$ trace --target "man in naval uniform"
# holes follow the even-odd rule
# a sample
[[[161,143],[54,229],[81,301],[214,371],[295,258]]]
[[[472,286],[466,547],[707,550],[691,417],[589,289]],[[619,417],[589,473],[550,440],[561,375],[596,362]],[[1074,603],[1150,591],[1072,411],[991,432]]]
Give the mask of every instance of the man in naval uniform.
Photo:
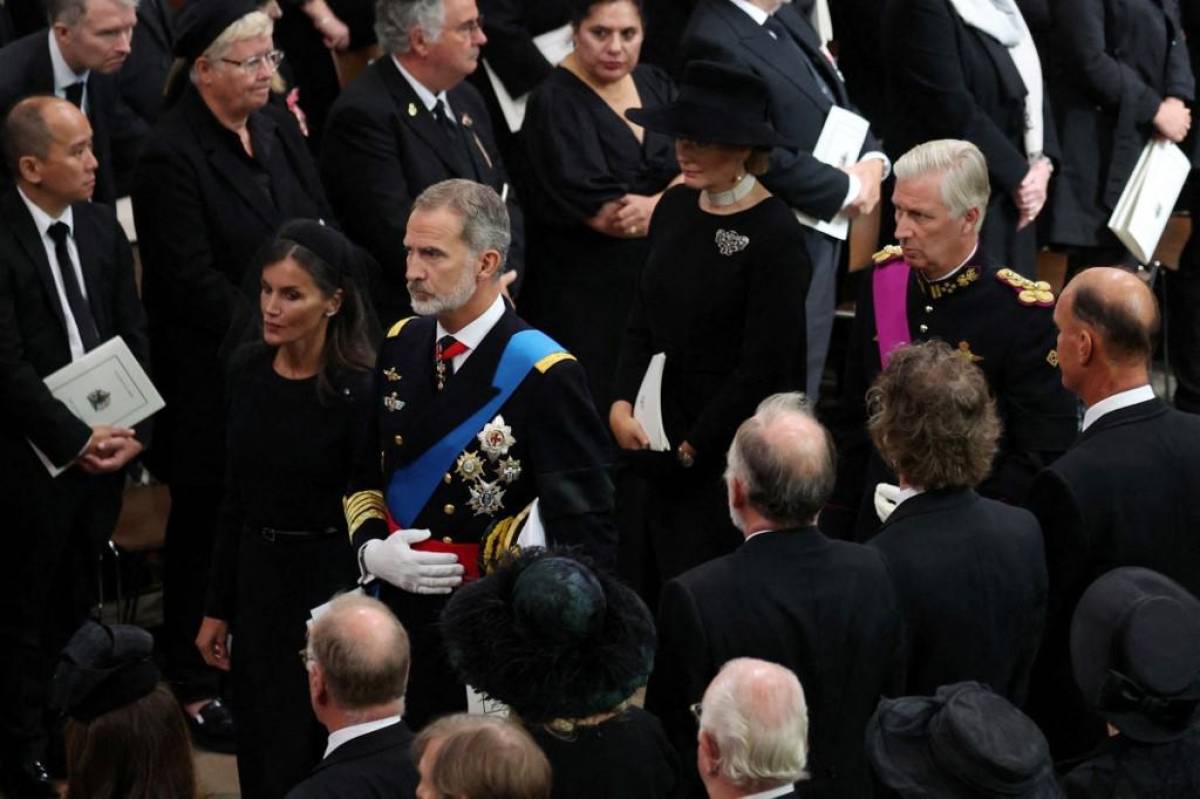
[[[479,553],[489,531],[510,530],[534,501],[548,545],[579,547],[603,568],[615,562],[616,535],[611,523],[612,487],[606,468],[610,459],[607,432],[593,407],[584,372],[576,360],[545,335],[529,327],[504,303],[500,278],[511,237],[505,204],[493,189],[473,181],[453,179],[430,186],[415,200],[405,236],[407,285],[417,316],[399,321],[389,331],[380,352],[375,376],[378,399],[364,452],[345,501],[348,528],[367,586],[394,610],[412,637],[412,672],[405,719],[414,730],[436,715],[466,708],[466,691],[450,671],[435,624],[448,594],[463,581],[478,576]]]
[[[1035,474],[1072,444],[1077,428],[1076,401],[1060,384],[1053,320],[1054,297],[1048,283],[1031,281],[988,262],[977,252],[978,235],[990,190],[985,159],[976,146],[962,140],[936,140],[916,146],[895,163],[896,245],[877,253],[875,268],[867,275],[858,301],[844,378],[843,417],[839,426],[841,460],[836,494],[822,521],[826,532],[866,540],[880,525],[871,503],[879,481],[896,482],[866,438],[867,391],[895,348],[911,343],[940,338],[984,371],[1005,429],[992,471],[978,489],[983,495],[1017,504],[1023,501]]]

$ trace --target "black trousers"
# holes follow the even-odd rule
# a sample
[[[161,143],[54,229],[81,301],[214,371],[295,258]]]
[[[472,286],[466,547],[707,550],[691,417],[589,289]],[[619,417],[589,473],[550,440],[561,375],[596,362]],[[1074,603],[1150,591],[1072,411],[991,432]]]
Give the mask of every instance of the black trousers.
[[[54,726],[47,712],[48,688],[62,647],[89,614],[96,601],[100,547],[111,536],[120,507],[123,475],[91,476],[74,467],[53,479],[28,448],[14,447],[0,459],[0,479],[7,488],[0,495],[0,515],[5,525],[5,555],[0,560],[0,687],[0,758],[44,758],[47,738]]]
[[[218,696],[220,673],[204,663],[194,643],[202,618],[212,559],[217,513],[223,490],[217,485],[194,485],[171,483],[170,490],[172,502],[165,533],[163,588],[164,622],[161,642],[166,675],[181,702],[186,703]]]

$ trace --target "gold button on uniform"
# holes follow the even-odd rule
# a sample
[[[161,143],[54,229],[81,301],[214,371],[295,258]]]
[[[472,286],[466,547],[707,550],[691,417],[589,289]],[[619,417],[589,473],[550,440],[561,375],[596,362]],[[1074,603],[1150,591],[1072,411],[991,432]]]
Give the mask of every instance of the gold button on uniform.
[[[930,314],[928,313],[932,313],[934,307],[926,305],[924,308],[925,313]]]
[[[394,443],[398,446],[402,446],[404,442],[403,436],[398,434],[394,436]]]
[[[444,538],[443,536],[442,542],[446,544],[450,544],[453,543],[453,539],[449,536],[445,536]]]
[[[449,473],[445,473],[442,481],[446,484],[450,484],[452,481],[452,475]]]
[[[919,327],[920,333],[924,333],[928,332],[928,325],[924,324],[919,325]]]
[[[443,509],[446,515],[453,515],[456,510],[454,504],[446,504]]]

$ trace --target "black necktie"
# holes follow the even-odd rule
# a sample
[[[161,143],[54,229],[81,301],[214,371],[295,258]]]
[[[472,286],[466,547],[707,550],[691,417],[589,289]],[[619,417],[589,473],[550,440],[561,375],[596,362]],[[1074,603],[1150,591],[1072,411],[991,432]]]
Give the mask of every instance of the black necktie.
[[[432,113],[450,142],[452,158],[460,161],[460,168],[464,169],[462,175],[468,177],[474,177],[474,167],[469,148],[459,125],[453,121],[443,100],[438,99]]]
[[[450,117],[444,100],[438,99],[432,111],[433,114],[445,134],[454,141],[457,142],[459,137],[457,126]]]
[[[764,24],[765,28],[774,35],[779,42],[793,51],[805,65],[814,81],[824,97],[833,104],[837,104],[836,97],[827,81],[807,53],[799,44],[783,24],[773,16],[770,16]]]
[[[78,108],[82,109],[82,103],[84,88],[84,84],[81,80],[65,87],[65,91],[66,99]]]
[[[48,233],[55,244],[55,253],[69,307],[65,309],[75,321],[85,351],[89,351],[101,343],[94,316],[88,303],[81,290],[67,244],[67,239],[71,231],[65,223],[57,222],[49,226]]]

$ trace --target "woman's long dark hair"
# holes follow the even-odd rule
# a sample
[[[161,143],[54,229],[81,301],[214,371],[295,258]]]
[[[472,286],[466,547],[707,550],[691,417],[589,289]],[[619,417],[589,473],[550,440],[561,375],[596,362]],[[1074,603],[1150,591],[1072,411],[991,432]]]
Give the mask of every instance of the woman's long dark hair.
[[[301,244],[281,236],[275,239],[264,251],[259,272],[290,257],[311,277],[318,290],[326,297],[332,297],[338,290],[342,291],[341,308],[327,320],[326,338],[318,374],[318,388],[324,397],[331,398],[337,395],[341,387],[337,385],[334,376],[339,372],[352,371],[365,372],[374,368],[376,351],[375,343],[378,339],[374,317],[364,298],[359,279],[349,270],[333,266],[310,249]]]

